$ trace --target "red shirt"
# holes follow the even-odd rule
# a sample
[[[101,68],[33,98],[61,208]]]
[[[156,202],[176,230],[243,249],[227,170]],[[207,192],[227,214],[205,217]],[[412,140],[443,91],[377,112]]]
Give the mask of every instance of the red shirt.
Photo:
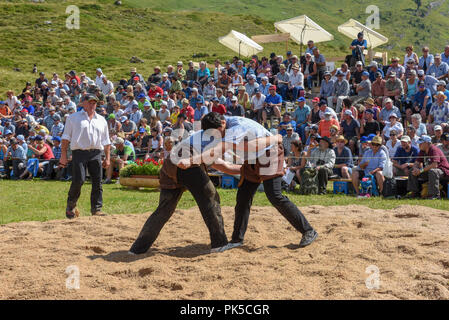
[[[226,112],[226,107],[222,104],[218,104],[217,106],[213,105],[212,110],[212,112],[216,112],[222,115],[225,115],[227,111]]]
[[[189,105],[187,107],[180,110],[180,113],[185,114],[187,117],[188,121],[192,122],[193,121],[194,113],[195,112],[193,108]]]
[[[46,152],[43,154],[42,154],[40,158],[45,160],[49,160],[54,158],[54,155],[52,149],[48,144],[44,144],[44,145],[46,148]],[[37,149],[39,150],[43,148],[38,146]]]
[[[429,149],[427,154],[422,151],[419,152],[417,159],[417,161],[423,163],[424,167],[434,162],[438,164],[437,168],[442,170],[447,177],[449,177],[449,163],[441,150],[437,146],[433,145],[431,145]]]
[[[75,77],[71,77],[70,81],[72,81],[74,78],[77,82],[79,86],[81,82],[79,77],[77,76],[73,76]]]
[[[155,90],[152,90],[151,87],[149,91],[148,89],[148,96],[152,99],[154,99],[156,94],[158,94],[158,93],[162,96],[164,92],[163,93],[163,89],[158,86],[156,86]]]

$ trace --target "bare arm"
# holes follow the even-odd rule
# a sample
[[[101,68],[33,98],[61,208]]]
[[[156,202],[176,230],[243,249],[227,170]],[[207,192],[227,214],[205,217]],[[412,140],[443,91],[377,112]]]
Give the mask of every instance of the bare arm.
[[[241,165],[232,164],[227,162],[226,162],[220,158],[219,157],[211,167],[226,174],[232,175],[236,175],[240,174]]]

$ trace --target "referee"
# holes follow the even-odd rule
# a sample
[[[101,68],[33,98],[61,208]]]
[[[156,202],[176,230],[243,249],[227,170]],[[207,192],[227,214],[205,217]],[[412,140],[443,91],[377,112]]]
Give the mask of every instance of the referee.
[[[92,183],[91,200],[91,214],[97,216],[102,216],[106,215],[102,211],[102,167],[107,168],[110,164],[110,143],[106,119],[95,112],[98,100],[96,96],[87,94],[82,101],[82,105],[84,110],[71,114],[67,119],[62,139],[60,165],[64,168],[67,164],[67,150],[70,142],[72,153],[72,181],[68,195],[66,213],[67,218],[72,219],[79,216],[79,211],[76,207],[86,175],[86,170],[88,168]],[[102,163],[102,150],[104,150],[105,158]]]

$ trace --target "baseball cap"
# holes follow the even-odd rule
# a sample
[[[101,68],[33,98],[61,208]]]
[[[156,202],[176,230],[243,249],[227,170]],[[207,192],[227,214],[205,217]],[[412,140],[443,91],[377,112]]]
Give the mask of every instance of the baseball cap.
[[[320,107],[324,105],[328,106],[327,105],[327,100],[326,102],[323,98],[323,100],[320,100],[319,105]]]
[[[432,140],[431,137],[430,137],[426,135],[423,135],[419,138],[418,143],[418,144],[425,143],[431,143]]]
[[[351,110],[347,110],[343,113],[346,115],[350,115],[349,116],[353,117],[352,111]]]
[[[363,65],[361,61],[357,61],[356,64],[356,66],[360,65],[361,67]],[[371,66],[371,65],[370,64],[370,66]]]
[[[108,117],[108,119],[115,119],[116,118],[115,114],[111,113]]]
[[[361,75],[365,76],[369,76],[369,73],[366,71],[365,71],[361,73],[363,74]]]
[[[375,111],[372,109],[366,109],[365,112],[368,113],[369,113],[373,115],[375,114]],[[346,110],[349,111],[351,110]]]
[[[21,140],[24,141],[25,139],[26,138],[22,135],[18,135],[17,138],[17,140]]]
[[[114,144],[124,144],[124,139],[119,137],[118,137],[114,140]]]
[[[44,138],[40,135],[36,135],[38,136],[35,136],[35,140],[38,141],[42,141],[43,139]]]
[[[234,95],[231,99],[231,101],[238,101],[238,98],[235,96]]]
[[[138,109],[139,108],[137,104],[136,106],[135,103],[132,107],[132,109]]]
[[[168,106],[168,105],[167,101],[163,100],[161,101],[161,105]],[[201,100],[200,98],[199,100]]]
[[[145,98],[145,94],[141,93],[142,94],[139,94],[137,98],[139,99],[144,98]]]
[[[122,116],[120,119],[120,120],[122,123],[126,121],[127,120],[129,119],[125,116]]]
[[[411,138],[409,136],[405,135],[401,137],[400,141],[403,142],[411,142]]]
[[[424,75],[424,73],[425,75],[424,70],[418,70],[417,75],[418,73],[418,76]]]
[[[327,71],[322,75],[325,76],[331,76],[331,73]]]
[[[297,99],[297,103],[298,102],[306,101],[307,100],[303,97],[301,97]]]
[[[439,125],[435,125],[434,127],[434,131],[437,131],[442,130],[442,127]]]
[[[318,97],[316,97],[312,99],[312,102],[320,102],[320,98]]]
[[[419,81],[418,82],[418,86],[425,86],[425,82],[421,80]]]
[[[51,140],[61,142],[61,138],[59,136],[55,136],[51,138],[53,139]]]
[[[367,136],[367,142],[371,142],[372,140],[376,135],[375,134],[371,134]]]
[[[61,117],[57,114],[56,114],[52,117],[54,121],[60,121],[61,119]]]
[[[91,95],[87,95],[85,99],[85,101],[90,101],[94,100],[94,101],[98,102],[99,100],[95,95],[89,94]]]
[[[144,107],[148,106],[151,107],[151,105],[149,101],[146,101],[143,105]]]
[[[269,88],[269,90],[276,90],[276,86],[275,85],[271,85]]]
[[[396,112],[395,114],[394,112],[390,114],[389,118],[394,117],[394,118],[398,118],[398,115],[397,117]]]
[[[12,131],[8,129],[6,131],[5,129],[4,135],[12,134]]]
[[[391,73],[390,71],[389,77],[395,77],[396,76],[396,72],[392,71]]]
[[[378,67],[378,63],[376,61],[372,61],[370,65],[368,66],[370,67],[374,67],[372,66]]]
[[[340,70],[338,70],[336,74],[336,76],[342,76],[345,74]]]
[[[164,132],[171,132],[174,130],[170,127],[166,127],[163,131]]]
[[[15,138],[11,138],[9,142],[10,142],[11,146],[12,145],[18,144],[18,142]]]
[[[212,102],[216,102],[217,101],[218,103],[219,99],[216,97],[215,97],[211,99]]]
[[[441,86],[446,86],[446,82],[444,80],[440,80],[437,84],[438,86],[443,85]]]
[[[144,133],[146,131],[145,128],[141,127],[139,130],[139,133]]]
[[[366,136],[362,136],[360,140],[360,143],[367,143],[368,142],[368,138]]]
[[[253,93],[258,93],[261,91],[257,88],[256,87],[253,91]]]

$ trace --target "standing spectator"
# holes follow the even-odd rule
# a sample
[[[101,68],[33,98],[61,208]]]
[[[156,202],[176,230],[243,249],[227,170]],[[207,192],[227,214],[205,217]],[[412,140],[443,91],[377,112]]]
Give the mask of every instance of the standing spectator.
[[[305,54],[305,59],[304,63],[301,64],[302,74],[303,72],[304,77],[307,81],[307,83],[306,90],[307,88],[309,94],[311,93],[312,85],[312,81],[317,79],[318,71],[317,66],[313,60],[312,61],[312,56],[309,52]]]
[[[318,75],[317,73],[317,75],[318,84],[319,86],[322,78],[322,76],[326,70],[326,64],[325,57],[321,54],[318,48],[314,47],[313,52],[313,60],[317,68]]]
[[[94,215],[105,215],[101,212],[102,206],[102,188],[101,186],[102,174],[101,154],[104,149],[105,158],[103,162],[103,167],[108,168],[110,164],[110,144],[106,120],[102,117],[96,114],[95,110],[98,100],[95,96],[89,95],[83,101],[84,111],[75,113],[67,118],[64,133],[62,137],[62,141],[60,165],[64,168],[67,164],[67,151],[69,144],[72,151],[72,158],[73,172],[72,183],[69,191],[67,203],[66,214],[67,218],[71,219],[79,216],[79,212],[76,208],[76,204],[80,194],[81,188],[85,180],[86,169],[88,168],[92,183],[91,202],[91,213]]]
[[[44,82],[48,84],[49,82],[46,77],[45,79],[45,74],[44,72],[40,72],[39,74],[39,78],[36,79],[35,82],[36,87],[41,88],[42,83],[44,83]]]
[[[103,75],[101,79],[102,81],[101,85],[99,87],[102,93],[106,96],[113,94],[114,90],[114,86],[112,82],[104,75]]]
[[[440,193],[439,186],[442,179],[449,180],[449,165],[448,161],[441,150],[436,146],[431,143],[431,137],[423,135],[420,139],[419,142],[420,151],[414,164],[410,171],[407,186],[407,190],[410,192],[409,197],[414,198],[420,198],[420,187],[419,182],[421,181],[428,182],[428,198],[433,200],[440,199]]]

